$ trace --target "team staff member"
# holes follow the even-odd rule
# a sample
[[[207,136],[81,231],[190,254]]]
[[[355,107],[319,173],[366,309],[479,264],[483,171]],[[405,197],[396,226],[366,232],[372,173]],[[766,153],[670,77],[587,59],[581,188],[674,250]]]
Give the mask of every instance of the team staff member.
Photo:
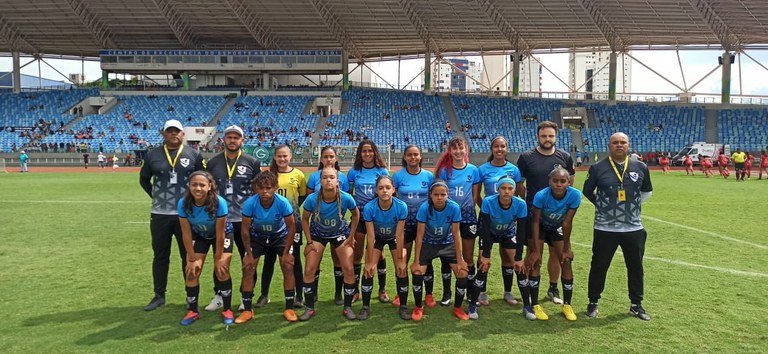
[[[641,320],[651,320],[641,304],[643,297],[643,258],[647,234],[641,222],[641,204],[650,198],[652,190],[651,178],[646,164],[628,158],[630,143],[627,135],[621,132],[613,134],[610,138],[608,147],[610,156],[591,166],[583,188],[584,196],[595,205],[594,235],[592,249],[592,257],[589,275],[588,290],[589,303],[586,312],[588,317],[598,317],[598,301],[605,286],[606,275],[617,247],[621,247],[627,267],[629,297],[631,302],[630,313]]]
[[[224,140],[225,150],[211,158],[206,165],[206,170],[213,175],[216,182],[218,194],[226,200],[229,210],[229,220],[233,223],[234,241],[241,259],[245,252],[240,232],[242,219],[242,205],[252,194],[251,184],[255,176],[260,173],[259,162],[252,156],[243,152],[242,147],[244,140],[243,130],[239,126],[233,125],[224,129]],[[222,297],[219,290],[216,286],[214,289],[215,295],[209,304],[205,307],[206,311],[214,311],[222,307]]]
[[[149,312],[165,304],[165,296],[170,258],[172,237],[175,235],[183,269],[186,263],[186,253],[183,243],[177,209],[177,202],[183,196],[187,189],[189,175],[196,170],[202,170],[204,162],[201,154],[191,148],[185,148],[183,142],[184,138],[183,125],[177,120],[167,120],[162,128],[163,144],[149,152],[146,156],[140,171],[139,182],[144,191],[152,198],[152,203],[150,221],[150,230],[154,255],[152,267],[153,272],[154,296],[144,309]]]
[[[565,151],[556,147],[557,135],[557,125],[549,121],[544,121],[537,126],[537,134],[538,146],[531,150],[522,153],[518,160],[517,165],[526,184],[517,186],[518,195],[525,196],[529,212],[528,228],[526,235],[532,235],[530,218],[532,211],[532,205],[534,197],[539,191],[549,186],[549,173],[555,168],[559,166],[569,171],[569,185],[573,185],[575,173],[571,156]],[[555,252],[554,248],[550,246],[547,266],[550,282],[549,289],[547,295],[554,303],[562,304],[558,288],[558,280],[560,276],[560,262],[556,257],[552,257]],[[531,293],[538,293],[538,283],[529,282]],[[530,244],[531,240],[527,240],[527,246],[535,250],[535,245]]]
[[[744,166],[747,158],[747,154],[741,151],[738,147],[735,152],[732,154],[731,158],[733,161],[736,174],[736,181],[742,180],[740,181],[745,181],[746,173]]]

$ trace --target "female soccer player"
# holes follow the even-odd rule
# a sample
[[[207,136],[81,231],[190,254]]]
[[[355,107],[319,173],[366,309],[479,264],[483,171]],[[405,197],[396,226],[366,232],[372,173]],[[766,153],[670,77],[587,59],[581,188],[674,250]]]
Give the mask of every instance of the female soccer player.
[[[701,165],[702,171],[707,178],[713,176],[713,172],[711,170],[712,166],[713,168],[713,163],[710,157],[708,156],[702,156],[700,160],[701,161]]]
[[[217,194],[214,178],[210,173],[203,171],[195,171],[189,176],[188,189],[184,197],[179,200],[177,207],[184,245],[186,251],[185,282],[188,312],[181,321],[181,325],[187,326],[199,319],[198,301],[199,291],[199,278],[209,249],[213,244],[217,287],[222,292],[223,308],[222,316],[224,324],[228,325],[234,323],[234,316],[231,310],[231,302],[232,282],[229,269],[233,245],[233,234],[232,225],[227,218],[228,210],[226,201]]]
[[[463,259],[468,265],[468,280],[472,280],[475,274],[474,255],[475,241],[477,234],[477,218],[475,206],[477,202],[475,198],[480,195],[480,175],[477,167],[469,162],[469,146],[463,138],[454,137],[449,141],[447,149],[437,161],[434,174],[436,179],[443,179],[449,187],[449,198],[459,204],[462,216],[461,225],[461,238]],[[441,304],[448,305],[444,298]]]
[[[305,312],[298,318],[303,321],[309,320],[315,313],[314,307],[316,286],[314,285],[316,273],[322,259],[323,251],[330,242],[332,252],[337,254],[342,269],[344,286],[343,313],[347,319],[354,320],[356,317],[351,307],[353,297],[355,293],[355,276],[353,266],[353,258],[354,238],[350,231],[356,229],[359,219],[359,213],[353,197],[346,192],[339,189],[338,178],[339,172],[332,166],[327,166],[321,170],[321,189],[308,196],[303,205],[302,226],[307,241],[304,252],[306,259],[306,266],[304,276],[304,298],[306,307]],[[347,223],[345,216],[347,211],[351,211],[351,222]]]
[[[418,221],[414,252],[414,260],[410,267],[413,277],[412,281],[415,305],[411,318],[415,321],[420,321],[423,315],[422,294],[422,288],[426,266],[438,257],[449,264],[453,272],[457,278],[453,314],[461,320],[469,320],[469,316],[461,309],[468,282],[467,275],[467,263],[463,260],[461,240],[461,229],[459,225],[462,219],[461,210],[458,204],[448,198],[449,188],[445,181],[436,178],[430,186],[428,201],[420,206],[416,217]]]
[[[298,321],[293,309],[296,290],[294,274],[294,260],[298,254],[293,248],[293,235],[295,235],[295,224],[294,211],[289,200],[281,195],[275,193],[277,189],[277,176],[269,171],[258,174],[254,179],[253,186],[255,194],[244,203],[242,211],[243,218],[241,228],[241,232],[245,253],[242,263],[243,267],[243,275],[241,287],[244,310],[237,319],[235,323],[244,323],[253,318],[252,304],[254,283],[253,276],[260,257],[269,251],[278,255],[283,275],[285,302],[284,316],[287,321],[292,322]]]
[[[404,234],[404,227],[408,212],[408,207],[404,202],[394,196],[395,192],[393,181],[389,175],[382,175],[377,178],[375,186],[377,197],[367,203],[363,210],[362,217],[366,227],[366,248],[365,269],[362,282],[362,293],[363,307],[357,316],[358,320],[366,320],[370,313],[370,303],[373,286],[373,276],[377,269],[377,265],[385,258],[383,254],[384,246],[388,246],[394,263],[398,263],[398,255],[403,255]],[[398,297],[401,302],[400,313],[401,319],[410,320],[410,314],[407,309],[408,279],[405,267],[397,268],[396,275],[397,279]],[[379,285],[382,286],[382,275],[379,270]]]
[[[522,279],[526,279],[522,254],[525,237],[525,223],[527,219],[527,206],[525,200],[514,196],[516,183],[511,177],[501,177],[492,188],[498,193],[483,198],[479,220],[480,252],[478,259],[478,273],[474,280],[474,285],[470,294],[469,319],[478,319],[477,303],[478,297],[487,281],[487,275],[491,264],[490,259],[493,243],[499,243],[501,253],[513,262],[512,269],[518,273],[518,280],[521,285],[520,290],[523,295],[527,295],[527,289]]]
[[[762,178],[763,172],[766,172],[766,176],[768,177],[768,151],[767,153],[764,149],[761,153],[760,161],[759,174],[759,180],[763,179]]]
[[[537,284],[540,279],[541,257],[544,242],[555,248],[556,256],[560,261],[562,270],[561,280],[563,284],[563,302],[562,313],[569,321],[576,321],[576,316],[571,306],[571,302],[573,290],[573,272],[571,264],[574,257],[570,242],[573,220],[581,201],[582,194],[579,190],[569,186],[569,174],[567,170],[557,167],[549,175],[549,186],[536,194],[533,201],[532,228],[532,236],[534,241],[535,249],[529,252],[528,264],[531,268],[529,282]],[[535,319],[544,320],[549,318],[538,303],[538,286],[530,287],[531,291],[530,296],[532,308],[527,304],[524,309],[526,317],[530,319],[529,312],[533,312]]]
[[[721,149],[720,153],[717,158],[718,166],[719,171],[721,176],[725,179],[727,179],[730,175],[730,171],[728,168],[729,159]]]
[[[686,154],[684,159],[683,164],[685,167],[686,171],[686,175],[690,175],[692,176],[694,175],[693,164],[692,158],[687,154]]]
[[[751,179],[751,175],[752,165],[754,164],[755,158],[751,153],[747,152],[746,151],[747,157],[745,161],[745,169],[746,177],[747,179]],[[743,176],[742,179],[743,181]]]
[[[485,197],[497,194],[496,186],[498,181],[504,177],[511,178],[516,184],[522,182],[522,176],[519,169],[507,159],[508,147],[508,141],[502,136],[497,136],[491,142],[491,153],[484,164],[478,168],[484,191]],[[508,304],[513,305],[517,304],[517,301],[512,294],[512,287],[514,280],[514,259],[506,257],[510,254],[500,247],[499,252],[502,260],[501,266],[504,288],[504,299]],[[477,298],[478,304],[486,306],[490,303],[484,287]],[[481,207],[483,199],[478,192],[474,197],[478,201],[477,205]],[[520,243],[526,241],[521,239]]]
[[[321,180],[320,176],[322,169],[326,166],[330,166],[335,168],[339,172],[337,180],[341,191],[350,192],[350,186],[346,175],[340,171],[336,150],[330,146],[326,146],[321,149],[320,156],[320,162],[317,171],[311,174],[307,181],[307,196],[321,189]],[[332,257],[335,283],[334,301],[337,306],[343,305],[342,293],[343,282],[343,273],[339,261],[335,252],[331,252]],[[314,284],[315,288],[313,292],[316,296],[318,293],[317,288],[319,284],[320,269],[318,267]]]
[[[416,214],[421,204],[427,200],[429,187],[434,179],[433,173],[422,169],[422,156],[420,148],[415,145],[408,145],[404,150],[401,164],[403,168],[396,172],[393,176],[394,184],[398,197],[408,205],[408,216],[405,222],[404,233],[404,254],[398,254],[399,258],[396,263],[397,267],[402,267],[404,271],[410,261],[413,242],[416,238],[417,223]],[[434,270],[430,262],[427,266],[424,278],[425,305],[431,309],[437,305],[433,295],[434,275]],[[444,300],[450,301],[451,293],[451,271],[449,263],[442,263]],[[396,297],[391,303],[395,306],[401,306],[400,298]],[[401,288],[398,284],[398,294]]]
[[[664,154],[662,154],[659,158],[659,164],[661,167],[663,174],[668,174],[669,170],[669,164],[670,162],[669,157],[668,157]]]
[[[375,143],[371,140],[365,139],[360,142],[357,148],[355,159],[353,167],[348,173],[348,179],[353,188],[353,195],[359,210],[362,212],[369,201],[371,201],[376,195],[375,188],[378,177],[384,175],[389,176],[389,172],[381,157],[378,149]],[[354,268],[356,279],[356,289],[360,278],[361,265],[365,251],[365,243],[366,225],[363,223],[359,223],[354,235],[355,239]],[[390,300],[386,292],[386,260],[382,257],[378,265],[379,301],[387,304]]]

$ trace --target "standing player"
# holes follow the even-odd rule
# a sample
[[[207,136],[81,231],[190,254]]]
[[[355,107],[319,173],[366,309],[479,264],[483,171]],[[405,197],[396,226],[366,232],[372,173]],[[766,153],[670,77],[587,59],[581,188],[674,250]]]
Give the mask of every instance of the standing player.
[[[436,178],[445,181],[448,186],[449,198],[460,206],[462,216],[461,225],[461,239],[463,259],[468,264],[468,272],[467,276],[470,282],[473,280],[475,272],[474,257],[475,240],[477,236],[476,196],[480,195],[481,178],[477,167],[469,162],[469,148],[467,142],[461,138],[455,137],[449,141],[447,150],[438,159],[434,173]],[[441,299],[441,305],[448,306],[450,299]],[[460,306],[462,304],[454,304]]]
[[[522,177],[518,168],[514,164],[507,160],[508,146],[507,140],[502,136],[497,136],[491,142],[491,155],[487,158],[487,162],[479,167],[479,171],[485,196],[489,196],[497,194],[497,183],[501,178],[506,177],[510,178],[517,184],[522,182]],[[512,294],[512,287],[514,280],[514,259],[507,257],[510,253],[501,248],[499,250],[502,261],[501,266],[504,288],[504,299],[508,304],[513,305],[517,304],[517,301]],[[484,287],[478,298],[478,303],[485,306],[489,304],[489,300]],[[479,205],[483,204],[479,193],[474,197],[480,201]],[[520,241],[521,246],[524,239]]]
[[[348,171],[348,178],[353,190],[352,194],[359,210],[361,214],[367,204],[376,196],[376,184],[379,176],[385,175],[389,175],[387,168],[382,159],[376,145],[373,141],[365,139],[360,142],[357,148],[354,164],[352,169]],[[356,290],[359,283],[361,269],[361,265],[366,248],[365,244],[366,224],[361,222],[355,231],[354,269],[356,280]],[[390,300],[386,292],[386,259],[382,257],[377,266],[378,268],[379,301],[387,304]]]
[[[717,158],[719,172],[721,176],[725,179],[729,178],[730,172],[728,168],[728,166],[729,158],[725,155],[724,150],[721,149],[720,153]]]
[[[19,161],[21,169],[21,173],[25,173],[28,172],[28,163],[29,157],[26,153],[24,149],[20,151]]]
[[[224,129],[224,142],[225,150],[211,158],[206,165],[206,170],[214,176],[218,190],[218,194],[226,200],[229,211],[229,220],[233,223],[234,240],[241,260],[245,254],[246,249],[243,244],[241,232],[242,212],[242,207],[245,202],[252,194],[252,182],[255,176],[260,173],[259,162],[252,156],[242,151],[242,146],[244,142],[244,135],[242,130],[239,126],[233,125]],[[220,289],[214,288],[215,294],[210,303],[204,308],[208,311],[215,311],[223,305]]]
[[[102,153],[104,152],[99,152],[99,153],[97,156],[97,161],[100,168],[104,168],[106,159],[106,156]]]
[[[434,178],[432,173],[422,168],[422,156],[420,148],[415,145],[409,145],[404,150],[401,164],[403,168],[396,172],[393,176],[394,184],[398,197],[408,205],[408,216],[405,222],[404,233],[404,254],[397,254],[400,258],[396,263],[406,267],[410,262],[413,243],[416,238],[417,223],[416,214],[421,204],[427,201],[429,188]],[[434,270],[431,262],[427,266],[424,276],[425,305],[431,309],[437,305],[433,295],[434,275]],[[443,283],[443,299],[451,299],[451,271],[449,263],[442,263]],[[401,306],[400,300],[397,296],[392,302],[394,306]],[[398,292],[402,291],[398,284]]]
[[[687,154],[686,153],[683,163],[684,167],[685,165],[686,175],[690,175],[692,176],[694,175],[693,162],[691,157]]]
[[[279,256],[281,268],[283,273],[283,282],[285,301],[284,318],[291,323],[298,320],[293,308],[296,290],[294,276],[294,259],[297,254],[293,248],[293,235],[295,235],[295,226],[294,211],[289,201],[285,197],[274,193],[277,189],[277,176],[268,170],[256,176],[253,182],[253,189],[256,194],[248,199],[242,207],[242,227],[243,242],[246,251],[243,260],[243,275],[241,288],[244,307],[244,311],[237,318],[236,323],[245,323],[253,318],[252,298],[253,300],[254,277],[260,256],[264,255],[268,249]]]
[[[763,172],[766,172],[766,176],[768,177],[768,152],[764,149],[761,153],[759,171],[759,180],[763,179],[762,178]]]
[[[668,174],[669,170],[670,159],[669,158],[665,153],[661,153],[663,154],[659,157],[659,164],[661,167],[663,175],[664,174]]]
[[[353,197],[345,191],[340,190],[338,179],[339,172],[331,164],[321,170],[321,189],[308,196],[303,205],[302,226],[307,240],[304,253],[306,257],[306,266],[304,274],[304,288],[305,312],[298,318],[305,322],[315,315],[314,305],[316,298],[315,292],[317,288],[314,282],[326,246],[330,243],[332,252],[336,253],[342,270],[344,286],[343,313],[347,319],[352,320],[357,319],[351,307],[356,285],[353,264],[354,238],[350,231],[356,229],[359,219],[359,213]],[[346,222],[345,215],[347,211],[351,211],[351,223]]]
[[[177,208],[184,245],[187,253],[185,271],[186,275],[185,284],[187,299],[187,313],[181,321],[181,325],[187,326],[199,319],[198,301],[199,293],[199,278],[209,249],[213,246],[214,252],[214,281],[217,287],[221,292],[223,300],[223,309],[222,316],[224,324],[228,325],[234,323],[234,316],[231,310],[231,304],[232,282],[230,274],[230,265],[233,239],[232,225],[227,218],[228,212],[227,202],[222,197],[217,195],[215,183],[212,175],[204,171],[194,171],[189,178],[189,185],[185,196],[178,201]]]
[[[732,154],[731,159],[733,159],[736,176],[735,176],[737,181],[745,181],[746,174],[744,165],[747,159],[747,154],[741,151],[738,147],[735,152]]]
[[[755,159],[755,157],[750,152],[746,152],[747,155],[745,163],[745,167],[746,177],[747,179],[751,179],[752,164],[753,166]]]
[[[181,232],[177,208],[177,202],[186,192],[189,176],[192,172],[203,169],[203,157],[196,151],[190,148],[185,149],[183,142],[184,136],[183,126],[176,120],[167,120],[164,125],[162,132],[163,144],[147,153],[140,171],[139,181],[142,188],[152,199],[152,203],[150,219],[150,228],[153,252],[154,254],[152,268],[154,288],[154,296],[144,309],[149,312],[165,304],[165,296],[170,258],[172,237],[175,235],[183,269],[186,263],[185,259],[186,255]]]
[[[535,194],[549,185],[549,173],[555,168],[559,166],[569,171],[569,185],[573,185],[575,173],[571,156],[565,151],[556,147],[557,135],[557,125],[549,121],[544,121],[537,126],[537,134],[538,146],[531,150],[521,153],[517,165],[525,181],[525,186],[518,185],[518,195],[525,195],[529,213],[532,214],[532,205]],[[562,304],[558,289],[558,280],[560,276],[560,263],[557,257],[551,257],[557,251],[550,245],[547,266],[550,284],[546,295],[556,304]],[[539,282],[529,278],[529,286],[531,294],[538,293]],[[532,235],[532,223],[529,216],[527,226],[526,235]],[[527,246],[535,250],[535,245],[531,244],[529,239]]]
[[[480,246],[480,254],[478,258],[478,273],[474,280],[474,285],[470,292],[469,319],[478,319],[477,303],[479,294],[487,281],[487,275],[491,264],[490,260],[493,243],[499,243],[501,253],[505,254],[506,258],[513,261],[512,268],[520,274],[518,277],[521,293],[526,294],[527,290],[525,282],[524,266],[522,260],[523,243],[517,241],[525,238],[522,234],[526,229],[525,224],[528,215],[526,203],[523,199],[514,196],[516,184],[512,178],[503,177],[495,183],[493,188],[498,194],[487,196],[482,201],[479,224]],[[527,317],[531,310],[528,303],[523,309]],[[529,296],[523,296],[524,302]]]
[[[543,246],[545,242],[556,251],[555,255],[562,267],[563,298],[562,314],[570,321],[575,321],[577,318],[571,306],[571,302],[573,290],[573,271],[571,263],[574,257],[570,241],[574,217],[581,202],[582,193],[569,185],[569,172],[561,167],[556,167],[549,175],[549,186],[536,194],[533,201],[532,236],[536,248],[529,252],[529,264],[531,268],[531,278],[539,278]],[[532,293],[531,297],[535,318],[545,321],[548,317],[538,303],[538,294]]]

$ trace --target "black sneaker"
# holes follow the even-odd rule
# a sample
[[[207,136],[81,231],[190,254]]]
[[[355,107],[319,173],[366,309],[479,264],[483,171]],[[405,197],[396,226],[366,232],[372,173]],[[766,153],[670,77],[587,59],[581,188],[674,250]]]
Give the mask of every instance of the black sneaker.
[[[335,294],[334,302],[336,306],[340,306],[344,304],[343,298],[341,294],[339,293],[337,294]]]
[[[369,318],[370,312],[370,308],[366,306],[363,306],[361,310],[358,312],[357,317],[358,320],[366,320]]]
[[[165,305],[166,301],[164,296],[156,294],[151,300],[148,305],[147,304],[144,308],[145,311],[152,311],[156,309],[161,306]]]
[[[298,309],[303,308],[304,306],[304,304],[302,300],[301,299],[297,299],[294,301],[293,308]]]
[[[597,318],[598,316],[599,311],[598,310],[598,304],[596,303],[592,303],[590,302],[587,307],[586,314],[589,317],[593,318]]]
[[[262,295],[258,298],[258,299],[256,303],[253,305],[257,308],[261,308],[270,303],[270,300],[268,296]]]
[[[547,293],[547,296],[553,303],[558,304],[563,304],[563,301],[559,294],[559,292],[558,288],[554,287],[555,288],[550,288]]]
[[[634,304],[630,307],[629,311],[631,315],[645,321],[650,321],[650,316],[649,316],[641,305]]]
[[[407,321],[411,320],[411,314],[407,307],[401,307],[399,311],[400,318]]]
[[[443,306],[449,306],[451,303],[452,297],[450,293],[445,293],[440,301],[440,305]]]

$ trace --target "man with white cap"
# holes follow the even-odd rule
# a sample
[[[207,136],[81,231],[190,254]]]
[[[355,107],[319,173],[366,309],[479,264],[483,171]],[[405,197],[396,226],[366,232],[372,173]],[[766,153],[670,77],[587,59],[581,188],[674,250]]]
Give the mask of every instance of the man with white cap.
[[[234,240],[241,258],[241,260],[245,252],[241,235],[242,205],[252,194],[252,182],[254,178],[260,171],[260,163],[252,156],[243,152],[244,134],[243,130],[238,125],[232,125],[223,130],[225,150],[211,158],[207,163],[206,170],[214,176],[218,189],[219,195],[227,201],[229,213],[229,220],[233,224]],[[215,311],[223,306],[223,300],[219,288],[214,287],[215,295],[205,310],[210,311]],[[214,284],[218,284],[214,271]]]
[[[177,210],[177,202],[186,192],[189,176],[192,172],[203,169],[204,162],[201,154],[188,146],[184,146],[184,133],[182,124],[177,120],[167,120],[164,125],[161,133],[163,137],[163,144],[147,153],[141,167],[139,181],[142,188],[152,199],[152,203],[150,219],[150,229],[154,256],[152,265],[154,286],[154,296],[144,310],[151,311],[165,304],[165,295],[170,259],[172,237],[175,235],[181,260],[181,270],[184,271],[186,254],[182,238]]]

